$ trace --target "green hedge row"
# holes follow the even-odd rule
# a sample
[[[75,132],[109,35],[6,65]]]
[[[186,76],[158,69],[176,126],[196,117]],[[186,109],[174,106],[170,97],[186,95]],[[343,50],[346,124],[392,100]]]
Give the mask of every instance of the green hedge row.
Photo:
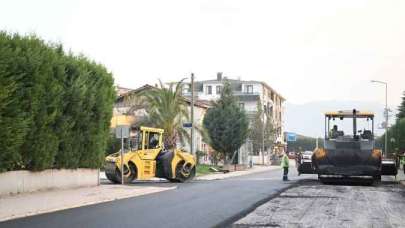
[[[102,165],[107,142],[109,135],[109,129],[113,103],[115,98],[112,75],[101,65],[95,63],[82,56],[75,56],[70,53],[65,53],[61,45],[48,44],[35,36],[22,36],[0,32],[0,172],[11,170],[26,169],[35,171],[50,168],[96,168]]]
[[[391,155],[395,153],[399,153],[401,154],[405,152],[405,118],[401,118],[403,119],[398,119],[394,125],[389,128],[388,133],[388,155]],[[384,134],[378,139],[377,144],[377,146],[380,146],[384,151],[385,147],[385,134]]]

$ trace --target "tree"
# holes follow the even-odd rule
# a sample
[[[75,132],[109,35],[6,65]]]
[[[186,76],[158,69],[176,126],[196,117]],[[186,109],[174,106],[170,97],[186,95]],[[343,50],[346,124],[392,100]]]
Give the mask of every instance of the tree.
[[[259,154],[259,152],[263,150],[262,149],[264,146],[264,133],[263,114],[262,105],[260,100],[258,100],[257,105],[257,112],[256,112],[252,121],[251,126],[249,132],[249,139],[251,140],[254,154]]]
[[[151,126],[164,129],[164,143],[167,148],[175,148],[177,144],[177,140],[178,138],[182,144],[184,140],[190,138],[188,132],[184,129],[182,124],[188,118],[187,104],[185,99],[181,96],[182,85],[182,81],[175,84],[170,84],[167,88],[160,80],[160,87],[148,90],[140,94],[140,99],[144,99],[147,114],[146,118],[142,122],[141,124],[145,124]]]
[[[395,152],[405,153],[405,91],[404,91],[401,104],[398,108],[397,119],[395,124],[389,128],[387,133],[388,135],[388,143],[387,147],[388,147],[387,155],[391,155]],[[385,132],[382,136],[377,139],[376,144],[382,148],[385,148]]]
[[[391,155],[396,152],[405,153],[405,118],[401,118],[403,119],[398,119],[396,123],[388,129],[388,148],[387,155]],[[382,136],[378,138],[376,144],[382,148],[385,148],[385,134],[382,135]]]
[[[272,148],[275,142],[276,138],[275,131],[275,127],[274,129],[272,118],[270,113],[266,113],[266,122],[264,128],[264,147],[267,148]]]
[[[28,131],[27,127],[28,123],[21,103],[18,97],[19,90],[22,86],[18,82],[14,81],[13,77],[20,77],[20,75],[12,75],[7,72],[7,64],[12,64],[13,60],[10,56],[12,56],[8,47],[3,43],[5,38],[0,36],[0,60],[4,60],[0,66],[0,130],[0,155],[0,172],[17,169],[21,162],[22,158],[19,150],[24,141],[24,139]],[[8,63],[4,61],[9,61]]]
[[[229,158],[231,158],[234,154],[245,142],[248,135],[248,121],[245,112],[241,110],[236,101],[236,99],[233,95],[229,82],[225,82],[220,99],[216,102],[213,103],[213,107],[209,108],[203,120],[203,125],[207,130],[211,147],[218,152],[223,154],[227,164]]]
[[[401,104],[398,109],[399,111],[397,115],[397,119],[399,120],[403,118],[405,118],[405,92],[404,90]]]
[[[83,56],[76,56],[64,53],[62,45],[48,44],[34,35],[30,36],[22,36],[0,32],[0,167],[0,172],[19,169],[40,170],[51,168],[97,168],[102,166],[108,137],[113,104],[115,97],[112,75],[101,65],[97,64]]]
[[[259,154],[259,151],[266,150],[272,147],[274,143],[275,139],[275,131],[273,126],[271,114],[263,112],[262,105],[260,99],[257,102],[257,110],[252,121],[251,126],[249,132],[249,138],[252,142],[253,150],[254,154]]]

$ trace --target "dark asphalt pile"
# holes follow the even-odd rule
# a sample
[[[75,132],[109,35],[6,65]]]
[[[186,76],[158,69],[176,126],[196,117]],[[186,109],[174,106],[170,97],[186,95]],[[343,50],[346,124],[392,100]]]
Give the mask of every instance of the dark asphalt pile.
[[[289,189],[267,203],[259,207],[253,212],[233,225],[235,227],[322,227],[333,228],[348,227],[352,228],[357,227],[361,228],[368,227],[405,227],[405,187],[394,182],[383,182],[379,185],[373,186],[366,186],[357,184],[345,185],[340,184],[323,185],[316,181],[306,181],[296,187]]]

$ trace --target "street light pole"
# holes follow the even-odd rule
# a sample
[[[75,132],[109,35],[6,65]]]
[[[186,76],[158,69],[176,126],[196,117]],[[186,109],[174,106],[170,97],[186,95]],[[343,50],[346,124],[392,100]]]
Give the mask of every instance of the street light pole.
[[[385,128],[385,156],[389,155],[388,154],[388,117],[389,113],[388,108],[388,85],[389,84],[385,83],[385,123],[386,121]]]
[[[191,136],[190,151],[192,155],[196,155],[194,153],[194,73],[191,73]]]
[[[385,117],[385,150],[383,154],[384,157],[384,153],[386,156],[388,152],[388,123],[389,119],[388,112],[388,83],[383,81],[374,80],[370,81],[373,83],[377,83],[385,85],[385,109],[384,113]]]

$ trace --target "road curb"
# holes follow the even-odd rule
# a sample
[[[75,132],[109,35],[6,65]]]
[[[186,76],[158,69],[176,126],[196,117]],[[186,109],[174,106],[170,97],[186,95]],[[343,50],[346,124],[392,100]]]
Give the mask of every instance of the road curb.
[[[271,171],[273,170],[282,169],[278,166],[269,166],[265,168],[260,167],[259,169],[253,170],[247,170],[230,172],[225,174],[220,173],[216,173],[199,176],[195,177],[194,180],[201,181],[220,180],[226,179],[229,178],[242,176],[252,174],[263,172]]]

